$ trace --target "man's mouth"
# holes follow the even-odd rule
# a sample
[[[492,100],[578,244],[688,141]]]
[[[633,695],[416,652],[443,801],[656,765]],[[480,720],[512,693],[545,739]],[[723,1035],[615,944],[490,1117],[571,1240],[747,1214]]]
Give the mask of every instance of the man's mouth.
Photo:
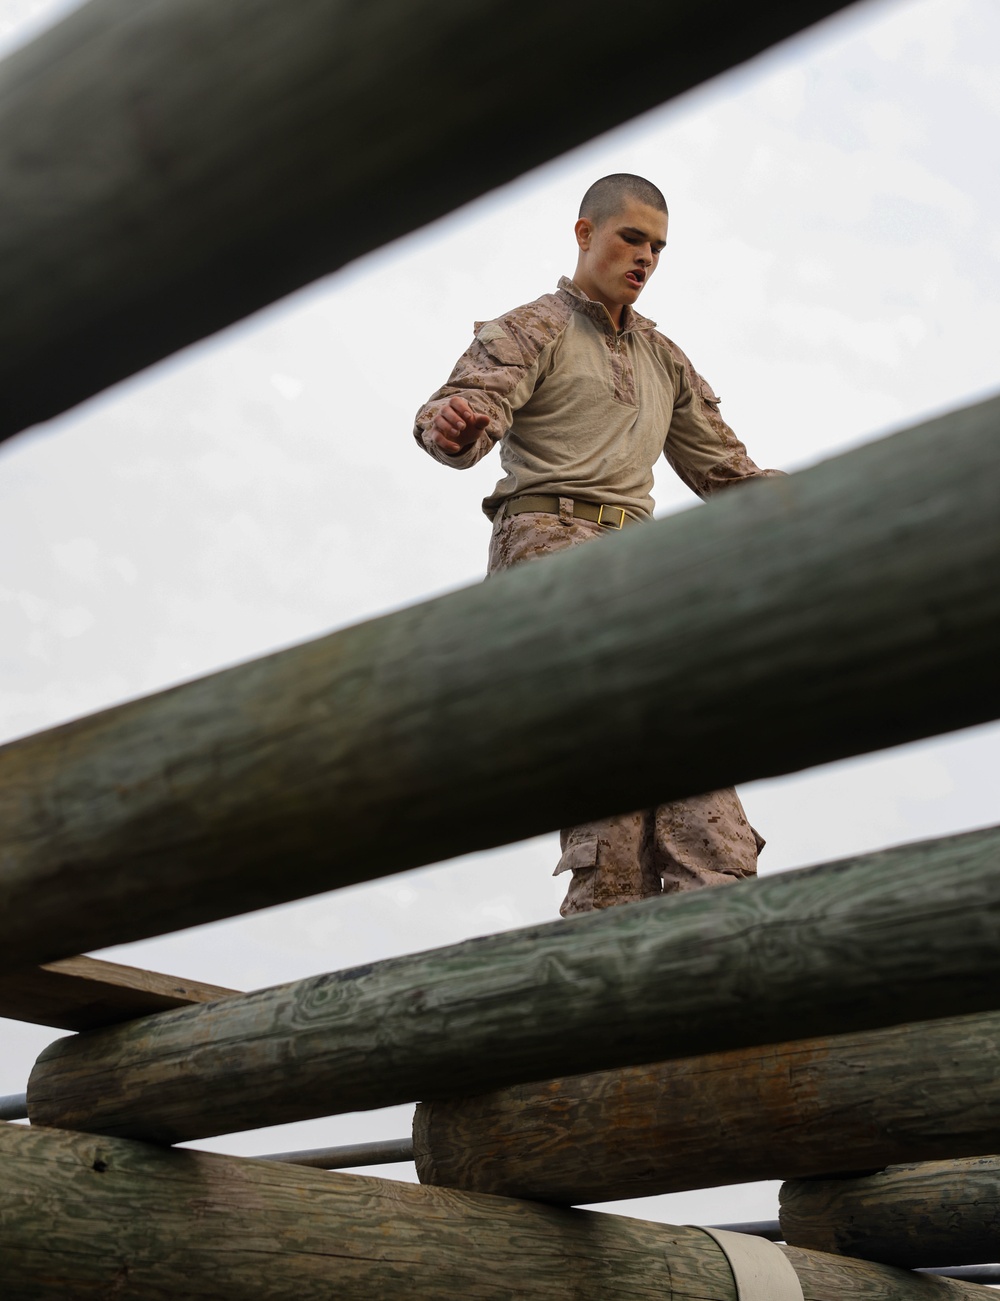
[[[625,277],[635,288],[640,288],[643,286],[645,275],[644,271],[638,270],[630,270]]]

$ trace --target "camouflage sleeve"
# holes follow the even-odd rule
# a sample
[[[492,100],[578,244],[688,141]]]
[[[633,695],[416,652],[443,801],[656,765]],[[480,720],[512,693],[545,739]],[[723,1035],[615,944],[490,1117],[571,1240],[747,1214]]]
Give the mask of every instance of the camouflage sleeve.
[[[784,471],[759,468],[749,456],[746,448],[720,414],[718,396],[677,346],[661,336],[661,341],[668,346],[677,366],[677,388],[672,419],[664,445],[664,455],[678,476],[700,497],[705,498],[720,490],[748,479],[781,476]]]
[[[538,377],[542,352],[547,341],[543,333],[518,319],[518,312],[495,321],[475,324],[475,339],[456,364],[446,384],[437,390],[417,413],[413,433],[418,444],[439,462],[458,468],[468,468],[484,457],[510,428],[513,414],[530,396]],[[476,413],[487,415],[489,423],[476,442],[460,454],[450,455],[430,440],[428,429],[437,412],[454,395],[462,396]]]

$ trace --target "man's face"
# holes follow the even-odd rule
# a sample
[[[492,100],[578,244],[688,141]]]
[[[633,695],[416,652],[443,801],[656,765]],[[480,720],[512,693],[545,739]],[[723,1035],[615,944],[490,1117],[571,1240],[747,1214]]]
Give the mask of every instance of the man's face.
[[[667,214],[631,198],[618,214],[596,227],[586,218],[578,219],[575,230],[580,252],[574,281],[590,298],[603,303],[616,323],[620,323],[621,307],[634,304],[655,269],[666,241],[668,220]]]

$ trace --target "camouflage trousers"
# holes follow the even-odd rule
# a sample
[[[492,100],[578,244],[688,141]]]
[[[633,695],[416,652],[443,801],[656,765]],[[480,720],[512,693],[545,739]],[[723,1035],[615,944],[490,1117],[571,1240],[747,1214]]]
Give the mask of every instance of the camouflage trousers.
[[[756,874],[757,856],[765,843],[750,825],[735,790],[730,788],[668,804],[583,824],[561,831],[562,854],[554,874],[573,873],[560,912],[563,917],[676,892],[729,883]],[[613,543],[618,534],[597,524],[573,518],[571,500],[561,498],[561,515],[528,512],[506,518],[501,510],[494,524],[489,556],[489,574],[548,553],[563,550],[609,534]]]

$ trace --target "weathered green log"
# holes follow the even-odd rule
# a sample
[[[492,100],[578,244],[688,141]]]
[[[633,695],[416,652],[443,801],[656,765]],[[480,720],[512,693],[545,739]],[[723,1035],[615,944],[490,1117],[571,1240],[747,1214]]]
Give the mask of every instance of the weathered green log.
[[[897,1026],[855,1035],[801,1041],[525,1085],[481,1095],[420,1104],[414,1120],[414,1154],[419,1178],[425,1183],[560,1203],[585,1204],[734,1183],[879,1169],[891,1163],[979,1154],[1000,1138],[1000,1014]],[[833,1251],[825,1239],[792,1238],[795,1244]],[[947,1260],[887,1261],[908,1264],[951,1263]],[[845,1244],[844,1255],[870,1255]],[[795,1185],[807,1191],[826,1184]],[[964,1256],[959,1263],[988,1257]]]
[[[631,16],[640,29],[655,24],[658,39],[636,42],[625,59],[609,64],[601,0],[582,0],[570,23],[558,0],[436,0],[416,6],[403,0],[143,0],[93,0],[0,67],[0,176],[5,200],[0,215],[0,438],[57,413],[103,387],[719,72],[846,5],[847,0],[777,0],[753,16],[736,0],[638,0]],[[451,75],[474,51],[489,49],[471,78]],[[600,81],[601,95],[580,96],[579,84]],[[545,89],[539,94],[510,94],[511,84]]]
[[[0,968],[46,961],[375,877],[592,818],[815,764],[996,717],[1000,712],[1000,509],[1000,400],[994,399],[857,450],[787,479],[753,482],[691,512],[501,575],[474,587],[15,743],[0,752]]]
[[[726,1258],[713,1240],[700,1230],[365,1178],[45,1130],[0,1125],[0,1220],[3,1224],[0,1288],[5,1301],[60,1301],[114,1297],[116,1301],[322,1301],[440,1301],[448,1296],[491,1301],[736,1301],[736,1287]],[[803,1282],[804,1301],[902,1301],[976,1296],[973,1286],[946,1280],[923,1280],[890,1268],[799,1251],[787,1252]]]
[[[1000,1254],[1000,1156],[982,1156],[965,1159],[895,1165],[867,1177],[787,1182],[780,1189],[780,1218],[783,1233],[789,1244],[912,1268],[994,1262]],[[994,1127],[994,1140],[1000,1135],[1000,1127]]]
[[[173,1142],[328,1114],[485,1091],[502,1085],[805,1037],[996,1008],[1000,1003],[1000,830],[996,828],[725,887],[676,895],[366,966],[59,1040],[42,1053],[28,1080],[31,1122]]]

